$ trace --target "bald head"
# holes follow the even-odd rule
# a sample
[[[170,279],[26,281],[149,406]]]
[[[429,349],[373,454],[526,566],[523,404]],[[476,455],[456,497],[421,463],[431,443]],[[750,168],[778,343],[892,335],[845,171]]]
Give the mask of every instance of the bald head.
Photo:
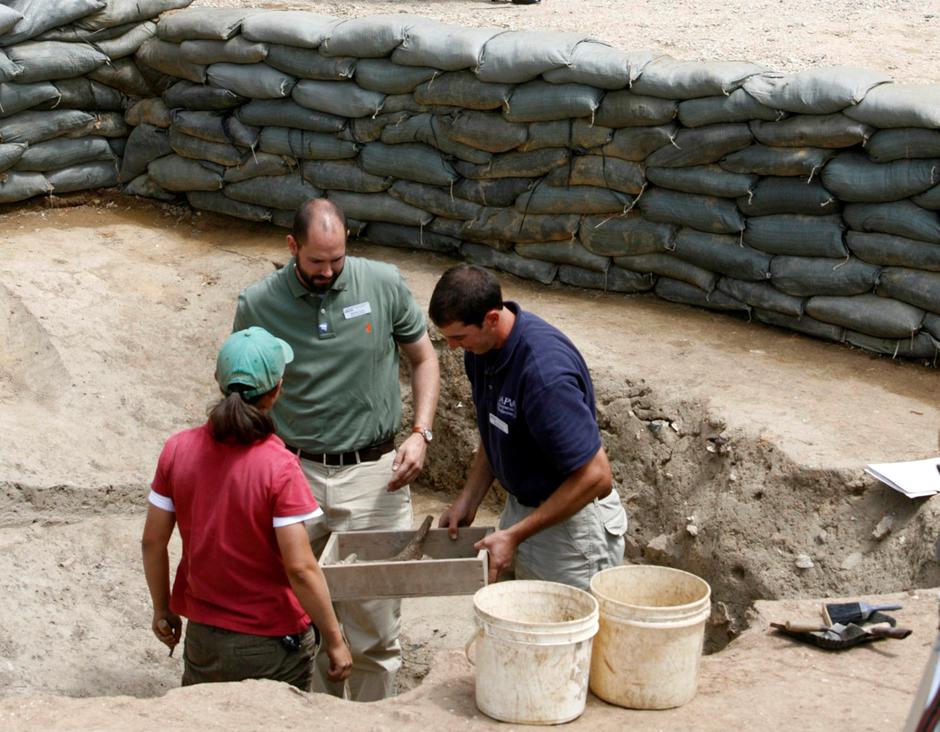
[[[302,247],[306,243],[321,237],[334,238],[341,235],[345,240],[346,230],[346,221],[344,213],[336,204],[325,198],[308,199],[298,207],[293,220],[292,235],[298,246]]]

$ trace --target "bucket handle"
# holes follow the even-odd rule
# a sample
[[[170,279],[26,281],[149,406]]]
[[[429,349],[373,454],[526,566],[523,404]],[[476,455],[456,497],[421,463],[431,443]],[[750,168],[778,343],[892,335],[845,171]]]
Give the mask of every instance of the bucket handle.
[[[465,656],[470,665],[475,667],[475,661],[473,657],[471,657],[471,649],[482,634],[482,630],[478,627],[467,640],[464,647]]]

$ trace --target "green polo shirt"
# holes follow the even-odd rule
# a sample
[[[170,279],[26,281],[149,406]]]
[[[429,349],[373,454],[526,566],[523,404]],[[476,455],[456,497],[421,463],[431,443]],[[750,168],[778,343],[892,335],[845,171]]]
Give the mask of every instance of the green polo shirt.
[[[239,296],[233,331],[259,325],[291,345],[296,356],[285,372],[282,393],[272,412],[279,436],[288,444],[311,452],[342,452],[377,444],[395,435],[400,429],[402,412],[399,379],[399,343],[415,343],[426,331],[425,319],[395,266],[360,258],[347,256],[342,273],[323,297],[308,291],[297,278],[292,258],[288,265],[246,288]]]

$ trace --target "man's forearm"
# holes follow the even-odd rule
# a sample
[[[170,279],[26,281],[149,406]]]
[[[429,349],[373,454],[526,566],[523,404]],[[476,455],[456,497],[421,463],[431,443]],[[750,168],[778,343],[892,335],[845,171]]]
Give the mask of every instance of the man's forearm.
[[[412,368],[411,382],[414,408],[414,424],[423,426],[429,429],[433,428],[433,423],[439,397],[440,383],[439,365],[436,358],[430,358],[424,360]]]

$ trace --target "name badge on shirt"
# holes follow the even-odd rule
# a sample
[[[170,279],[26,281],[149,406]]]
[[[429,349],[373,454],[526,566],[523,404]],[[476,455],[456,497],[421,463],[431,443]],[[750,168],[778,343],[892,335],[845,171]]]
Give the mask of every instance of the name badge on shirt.
[[[343,314],[345,319],[350,319],[362,316],[371,312],[371,304],[367,301],[355,305],[349,306],[343,309]]]
[[[491,412],[489,415],[489,420],[490,424],[494,426],[505,434],[508,434],[509,429],[507,423]]]

